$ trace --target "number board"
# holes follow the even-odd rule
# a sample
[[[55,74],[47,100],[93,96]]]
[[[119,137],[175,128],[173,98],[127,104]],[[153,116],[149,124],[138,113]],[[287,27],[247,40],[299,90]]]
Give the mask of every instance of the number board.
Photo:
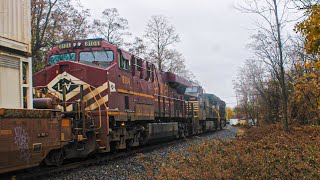
[[[93,40],[89,41],[85,41],[85,47],[90,47],[101,46],[101,42],[100,41],[96,41]]]
[[[69,42],[65,42],[67,43],[63,43],[59,44],[58,48],[61,49],[66,49],[71,48],[71,43]]]
[[[70,43],[72,42],[65,42],[58,45],[59,50],[60,49],[78,48],[81,48],[82,47],[82,43],[80,42],[76,42]],[[93,40],[87,40],[89,41],[85,41],[84,44],[85,47],[96,47],[101,46],[101,41]]]

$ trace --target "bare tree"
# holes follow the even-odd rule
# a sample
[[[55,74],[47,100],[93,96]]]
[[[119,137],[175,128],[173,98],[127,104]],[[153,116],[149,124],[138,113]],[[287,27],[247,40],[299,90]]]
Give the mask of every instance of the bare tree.
[[[152,16],[147,25],[147,27],[145,33],[145,37],[150,45],[149,52],[149,57],[153,60],[155,60],[155,62],[158,66],[159,70],[162,71],[165,69],[164,64],[166,60],[165,55],[166,57],[166,51],[170,49],[174,44],[180,41],[179,35],[175,32],[175,28],[171,25],[170,25],[166,17],[159,15],[161,16]]]
[[[264,94],[263,80],[263,74],[264,72],[262,67],[261,69],[261,64],[256,61],[248,59],[245,63],[245,66],[242,67],[237,75],[237,79],[234,83],[234,88],[239,98],[240,105],[247,117],[253,120],[258,119],[259,115],[258,111],[258,102],[257,102],[261,95],[262,94]]]
[[[152,17],[156,19],[152,19],[155,24],[148,24],[149,33],[145,37],[144,35],[145,40],[138,37],[135,38],[132,43],[128,43],[127,47],[130,52],[149,61],[158,65],[159,67],[159,58],[161,61],[161,67],[162,71],[171,72],[178,75],[186,78],[191,81],[195,81],[195,77],[192,72],[188,70],[185,64],[185,59],[182,54],[175,49],[173,49],[173,44],[178,41],[178,36],[173,37],[174,43],[170,39],[174,33],[174,28],[168,25],[168,22],[162,17]],[[155,45],[151,43],[154,46],[148,46],[147,43],[151,41],[159,43],[159,50]],[[159,36],[156,41],[151,40],[147,38],[157,34],[159,33]],[[156,29],[150,29],[152,25],[156,26],[160,23],[166,23],[161,25],[162,28]],[[165,37],[169,41],[167,42],[161,41]],[[167,31],[164,31],[166,27],[167,27]]]
[[[143,58],[145,58],[147,53],[147,48],[145,42],[143,41],[144,40],[138,37],[135,37],[135,38],[132,43],[128,43],[126,46],[128,49],[128,51],[137,56]]]
[[[164,55],[165,62],[164,71],[171,72],[175,74],[185,78],[193,82],[195,82],[195,77],[193,73],[186,67],[185,62],[185,58],[184,58],[182,53],[179,52],[175,49],[165,50],[165,57]]]
[[[259,29],[259,35],[263,34],[271,42],[263,42],[263,47],[259,47],[261,48],[270,47],[270,43],[273,48],[269,48],[272,52],[265,53],[267,61],[269,59],[269,64],[276,76],[279,81],[280,86],[282,94],[281,98],[282,100],[284,129],[287,131],[288,129],[288,95],[286,82],[285,69],[285,63],[286,57],[284,54],[284,37],[283,28],[286,23],[290,21],[288,18],[289,7],[291,1],[287,0],[242,0],[243,4],[238,6],[240,10],[245,13],[255,14],[262,19],[262,21],[255,23]],[[259,39],[262,40],[262,38]],[[271,54],[271,56],[268,55]]]
[[[102,19],[95,19],[93,22],[93,27],[95,31],[94,37],[95,36],[103,36],[106,40],[119,46],[122,46],[124,43],[124,39],[122,39],[126,36],[130,36],[132,34],[128,32],[129,27],[127,19],[121,17],[117,9],[115,8],[107,8],[109,9],[105,9],[102,13]]]
[[[305,48],[305,40],[302,36],[298,35],[294,36],[291,36],[289,40],[290,44],[291,45],[286,48],[288,52],[288,63],[289,67],[288,67],[290,72],[288,75],[289,81],[292,85],[294,82],[294,77],[299,76],[301,76],[303,72],[302,70],[297,68],[298,66],[296,65],[300,65],[302,66],[309,60],[315,58],[311,55],[306,53]]]
[[[176,73],[176,74],[181,73],[185,68],[186,70],[185,61],[185,60],[182,54],[175,49],[166,50],[164,54],[166,55],[164,57],[165,61],[168,61],[167,65],[163,68],[165,68],[164,70],[169,72]]]
[[[69,11],[67,12],[68,16],[65,16],[65,20],[60,22],[62,27],[63,27],[59,33],[63,40],[72,40],[83,39],[87,37],[91,32],[90,30],[90,26],[88,21],[88,17],[90,17],[89,9],[82,9],[79,12],[76,8],[72,7],[71,7]]]
[[[300,9],[308,9],[314,5],[319,4],[320,4],[320,0],[292,0],[292,1],[296,6],[297,7]]]

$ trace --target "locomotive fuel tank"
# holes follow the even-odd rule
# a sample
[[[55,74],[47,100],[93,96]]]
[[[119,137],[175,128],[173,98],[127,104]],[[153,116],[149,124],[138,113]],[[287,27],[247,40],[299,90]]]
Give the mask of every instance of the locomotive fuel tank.
[[[150,141],[150,140],[154,140],[164,138],[168,138],[172,137],[174,138],[178,137],[179,130],[178,127],[178,123],[176,122],[172,122],[168,123],[149,123],[148,126],[146,139]]]
[[[51,109],[55,108],[53,106],[53,100],[50,98],[34,98],[33,101],[33,105],[35,109]]]

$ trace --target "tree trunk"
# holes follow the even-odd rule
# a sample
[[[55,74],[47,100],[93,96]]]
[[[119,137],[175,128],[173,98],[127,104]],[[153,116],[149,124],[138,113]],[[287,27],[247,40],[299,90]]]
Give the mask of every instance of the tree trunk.
[[[287,104],[287,100],[288,100],[286,88],[285,73],[283,58],[282,44],[281,37],[280,26],[278,14],[277,0],[273,0],[275,11],[274,10],[276,21],[277,34],[278,44],[279,53],[280,63],[280,71],[281,75],[280,80],[282,92],[283,108],[283,115],[284,127],[285,131],[288,131],[288,119]]]

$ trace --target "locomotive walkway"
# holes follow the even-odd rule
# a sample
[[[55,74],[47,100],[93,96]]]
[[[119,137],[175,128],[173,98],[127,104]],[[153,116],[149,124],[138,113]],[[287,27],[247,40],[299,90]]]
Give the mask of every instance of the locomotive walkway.
[[[109,162],[104,162],[98,165],[94,165],[87,167],[82,167],[78,169],[65,172],[52,176],[49,179],[101,179],[121,179],[138,178],[142,176],[146,173],[143,162],[147,160],[149,164],[151,162],[155,168],[154,167],[154,171],[157,171],[157,168],[160,168],[162,164],[166,162],[169,157],[169,154],[173,152],[182,153],[184,148],[190,146],[194,146],[205,141],[214,139],[229,140],[235,137],[237,133],[237,128],[229,125],[225,129],[217,132],[209,133],[199,136],[195,136],[182,141],[183,142],[169,144],[157,149],[150,152],[144,153],[139,153],[133,156],[113,160]]]

